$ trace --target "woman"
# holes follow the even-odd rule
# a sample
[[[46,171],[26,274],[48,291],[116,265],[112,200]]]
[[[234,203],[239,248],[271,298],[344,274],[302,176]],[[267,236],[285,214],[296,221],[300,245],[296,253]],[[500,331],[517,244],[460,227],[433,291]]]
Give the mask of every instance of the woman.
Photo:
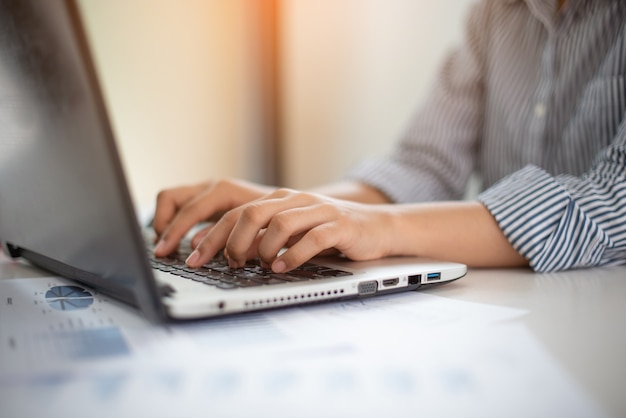
[[[160,192],[153,226],[160,238],[154,254],[161,257],[176,249],[181,237],[198,222],[211,219],[220,220],[197,234],[191,243],[196,247],[186,263],[198,268],[223,248],[232,267],[242,266],[249,257],[258,257],[276,272],[288,271],[325,250],[339,251],[351,259],[362,260],[394,255],[417,255],[463,262],[471,266],[529,266],[538,272],[626,263],[626,4],[617,0],[571,0],[567,3],[541,0],[486,0],[476,4],[470,13],[464,43],[445,60],[431,95],[414,119],[393,153],[386,159],[364,163],[342,182],[305,193],[262,186],[234,180],[222,180]],[[476,201],[459,201],[471,172],[479,172],[484,189]]]

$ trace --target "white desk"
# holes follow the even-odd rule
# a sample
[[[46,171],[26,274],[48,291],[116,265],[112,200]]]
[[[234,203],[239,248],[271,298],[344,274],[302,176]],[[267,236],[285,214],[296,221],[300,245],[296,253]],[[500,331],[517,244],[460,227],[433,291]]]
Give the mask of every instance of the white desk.
[[[520,308],[530,312],[520,320],[527,328],[573,377],[578,382],[613,416],[626,417],[626,267],[581,270],[549,274],[537,274],[524,270],[473,270],[464,281],[453,287],[435,289],[432,293],[447,298]]]
[[[362,302],[325,304],[167,327],[152,326],[121,305],[99,298],[85,311],[58,311],[42,302],[43,289],[63,283],[34,268],[5,260],[0,266],[0,353],[5,363],[0,362],[0,414],[5,418],[33,416],[247,416],[534,416],[626,416],[624,384],[626,373],[626,268],[608,268],[540,275],[524,270],[471,270],[464,279],[435,289]],[[91,327],[108,331],[94,340],[73,338],[74,331]],[[126,341],[125,349],[115,351],[115,338]],[[12,312],[21,304],[27,315],[16,316]]]

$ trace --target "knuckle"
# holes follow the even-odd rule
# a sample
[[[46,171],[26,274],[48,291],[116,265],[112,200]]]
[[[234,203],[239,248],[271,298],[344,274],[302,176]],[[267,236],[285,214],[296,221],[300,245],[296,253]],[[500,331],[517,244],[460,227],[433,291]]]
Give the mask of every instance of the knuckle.
[[[167,192],[164,190],[160,190],[157,194],[156,198],[157,202],[163,201],[166,196]]]
[[[229,225],[233,225],[237,220],[239,217],[239,210],[235,209],[232,209],[226,212],[225,212],[221,219],[221,222],[224,222]]]
[[[275,193],[277,195],[285,196],[290,194],[294,191],[288,188],[282,187],[276,190]]]
[[[249,223],[256,225],[261,223],[263,219],[263,208],[259,204],[255,203],[251,203],[246,207],[242,210],[241,217],[244,222]]]
[[[277,198],[289,198],[296,197],[299,195],[304,194],[302,193],[289,188],[282,187],[274,191],[271,195],[272,197]]]
[[[157,193],[156,200],[158,204],[161,203],[161,204],[171,199],[169,199],[171,192],[171,190],[167,189],[164,190],[162,190]]]
[[[212,187],[216,189],[224,189],[228,190],[232,188],[234,186],[234,182],[230,179],[226,178],[219,178],[215,180],[214,180],[211,185],[210,187]]]
[[[335,204],[328,202],[325,201],[318,204],[319,208],[325,213],[333,214],[334,217],[340,217],[342,214]]]
[[[270,226],[273,230],[280,234],[288,233],[292,230],[291,223],[292,225],[290,214],[283,212],[282,213],[276,214],[272,220]]]
[[[327,233],[327,231],[317,228],[319,229],[313,229],[309,231],[306,235],[308,240],[317,248],[322,249],[327,249],[330,245],[331,239],[331,235]]]

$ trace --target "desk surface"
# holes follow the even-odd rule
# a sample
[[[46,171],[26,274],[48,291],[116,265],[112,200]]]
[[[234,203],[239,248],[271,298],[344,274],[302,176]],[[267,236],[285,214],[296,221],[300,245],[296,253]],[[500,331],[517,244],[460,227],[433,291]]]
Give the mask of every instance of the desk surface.
[[[578,388],[600,412],[609,416],[626,416],[626,398],[624,394],[624,378],[626,374],[626,304],[623,299],[626,294],[626,267],[593,269],[551,274],[535,274],[527,270],[470,270],[466,277],[452,284],[428,290],[428,298],[423,303],[435,308],[450,303],[473,302],[458,309],[465,309],[470,306],[508,309],[511,313],[518,309],[521,314],[493,325],[482,327],[480,332],[474,333],[480,341],[465,340],[471,347],[496,350],[492,347],[481,347],[481,344],[494,344],[507,328],[524,330],[555,367],[566,383]],[[2,399],[2,405],[9,405],[10,416],[22,416],[38,411],[23,402],[33,396],[48,400],[67,395],[72,392],[56,392],[46,398],[45,391],[40,384],[31,385],[32,379],[22,378],[18,374],[0,372],[0,389],[9,399]],[[424,346],[421,336],[444,341],[456,341],[455,336],[442,334],[458,333],[461,327],[448,326],[435,329],[427,327],[396,333],[384,350],[395,350],[399,347],[410,347],[406,352],[399,349],[398,353],[406,353]],[[286,309],[269,313],[271,319],[288,320],[296,328],[317,327],[311,319],[318,315],[321,321],[327,321],[327,327],[341,329],[342,323],[336,322],[337,311],[323,311],[320,304],[308,308]],[[31,278],[46,277],[45,273],[22,263],[9,262],[5,259],[0,265],[0,284],[9,282],[16,283],[23,277]],[[549,416],[556,411],[565,411],[570,400],[575,403],[575,399],[559,399],[551,406],[536,405],[535,409],[523,409],[511,415],[527,416],[529,411],[535,416]],[[216,330],[222,326],[230,326],[230,338],[241,338],[243,334],[233,332],[232,321],[207,321],[198,325],[207,333],[203,338],[212,338],[220,333]],[[533,393],[534,387],[527,385],[526,390],[509,399],[510,406],[517,409],[518,405],[532,405],[538,394]],[[429,348],[449,352],[445,361],[448,365],[458,358],[463,359],[462,346],[454,348],[443,343]],[[390,416],[415,416],[416,411],[405,402],[393,404],[391,412],[385,407]],[[328,349],[328,359],[321,356],[320,366],[342,364],[331,357],[343,350],[350,352],[351,348],[345,345]],[[369,379],[368,369],[388,364],[391,369],[399,364],[392,359],[365,364],[359,370],[359,376]],[[350,315],[369,315],[382,305],[362,305],[363,312],[359,312],[359,305],[342,305],[342,309],[351,308]],[[142,342],[136,345],[152,353],[157,350],[156,343],[151,346],[150,340],[159,340],[153,334],[144,341],[135,333],[126,337]],[[46,388],[67,383],[74,391],[78,384],[72,386],[71,379],[66,376],[48,379]],[[8,317],[0,311],[0,335],[3,339],[2,344],[7,344]],[[536,365],[543,370],[531,370],[531,381],[550,379],[542,362]],[[134,408],[127,401],[118,409],[114,406],[107,413],[123,416]],[[276,330],[262,334],[246,334],[250,347]],[[337,391],[345,390],[344,396],[349,400],[349,391],[345,388],[354,382],[344,376],[340,384],[336,387]],[[387,303],[395,308],[406,301],[407,297],[419,298],[422,291]],[[466,411],[480,412],[480,407],[471,404],[471,396],[463,401],[469,402]],[[299,411],[304,415],[316,416],[315,409],[306,407]],[[516,348],[512,344],[504,349],[509,350],[512,358],[516,355],[522,357],[524,353],[515,353]],[[313,389],[309,387],[302,391],[302,402],[310,402],[311,398],[305,394]],[[289,369],[291,374],[280,376],[293,386],[293,369]],[[333,410],[339,415],[351,415],[345,411],[359,410],[350,406],[344,410]],[[599,411],[592,408],[585,412],[580,411],[579,417],[594,414]],[[304,344],[304,351],[316,348],[314,343],[309,341]],[[256,368],[260,367],[257,357],[252,365],[252,361],[244,367]],[[22,379],[22,384],[16,389],[10,379]],[[22,330],[32,325],[25,319],[20,325]],[[176,363],[176,367],[191,369],[193,365]],[[195,401],[188,397],[179,403],[181,409],[186,402]],[[378,415],[375,402],[370,411],[372,415]],[[151,367],[150,360],[144,360],[141,367]],[[487,409],[488,413],[498,414],[499,409]],[[133,324],[132,328],[136,330],[144,325]],[[403,375],[406,382],[411,380],[411,375]],[[80,369],[74,369],[73,376],[80,374]],[[45,402],[39,412],[46,413]],[[488,316],[476,322],[488,322]],[[564,396],[574,396],[577,392],[573,391]],[[104,302],[115,305],[115,309],[120,309],[115,302]],[[384,335],[389,331],[378,327]],[[360,324],[350,324],[355,330]],[[446,402],[446,396],[437,402]],[[220,344],[211,339],[213,346]],[[407,324],[389,325],[402,327]],[[224,390],[223,380],[219,387]],[[330,304],[331,310],[338,307]],[[128,370],[126,365],[119,370]],[[317,398],[316,403],[325,401]],[[403,305],[404,310],[411,305]],[[427,373],[422,368],[418,372]],[[265,414],[250,413],[257,416]],[[14,346],[16,342],[9,338]],[[135,315],[129,311],[129,316]]]
[[[465,281],[456,286],[436,289],[432,293],[444,297],[524,309],[530,313],[520,319],[546,349],[550,351],[563,367],[614,416],[626,416],[626,398],[623,393],[626,373],[626,267],[591,269],[549,274],[536,274],[527,270],[472,270]]]

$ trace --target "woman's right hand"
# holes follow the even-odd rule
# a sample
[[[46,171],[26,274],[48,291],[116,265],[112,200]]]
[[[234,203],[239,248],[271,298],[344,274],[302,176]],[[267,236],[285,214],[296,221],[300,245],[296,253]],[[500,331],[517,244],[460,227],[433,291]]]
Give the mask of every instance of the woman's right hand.
[[[214,180],[195,185],[178,187],[161,191],[157,197],[157,203],[153,225],[158,241],[154,251],[156,257],[164,257],[176,250],[182,238],[198,223],[208,221],[216,221],[227,211],[259,198],[275,190],[275,188],[256,184],[240,180],[228,179]],[[208,231],[202,230],[192,240],[192,244],[199,241]]]

